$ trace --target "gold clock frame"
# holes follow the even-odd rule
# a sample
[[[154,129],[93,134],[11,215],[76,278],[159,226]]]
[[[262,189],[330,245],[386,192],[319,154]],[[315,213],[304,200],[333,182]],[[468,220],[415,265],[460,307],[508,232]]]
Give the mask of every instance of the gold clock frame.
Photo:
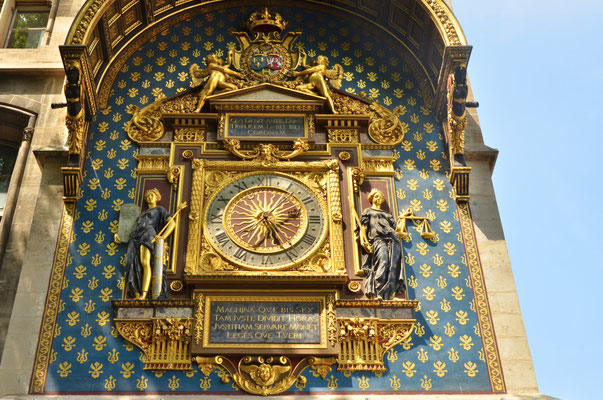
[[[343,247],[343,233],[340,189],[339,184],[339,165],[336,159],[304,162],[292,161],[283,161],[267,164],[256,160],[248,161],[233,161],[192,159],[192,177],[187,244],[185,262],[185,279],[190,282],[203,282],[217,280],[247,278],[265,280],[283,279],[331,281],[342,283],[346,281],[347,277]],[[251,270],[243,265],[232,264],[218,249],[213,247],[206,237],[205,213],[210,200],[221,188],[251,172],[272,173],[288,177],[305,185],[324,204],[326,229],[320,244],[316,246],[301,260],[284,267],[267,270]]]

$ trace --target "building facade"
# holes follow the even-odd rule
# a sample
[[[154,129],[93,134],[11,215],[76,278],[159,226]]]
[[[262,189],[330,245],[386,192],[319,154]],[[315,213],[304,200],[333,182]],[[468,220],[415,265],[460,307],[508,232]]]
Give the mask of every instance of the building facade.
[[[0,394],[39,398],[45,395],[227,395],[232,396],[269,395],[366,397],[405,396],[496,398],[543,398],[537,387],[491,181],[497,151],[485,145],[466,74],[471,49],[448,3],[439,0],[319,1],[70,1],[47,2],[4,1],[0,15],[0,59],[1,193],[4,204],[0,230],[0,297]]]

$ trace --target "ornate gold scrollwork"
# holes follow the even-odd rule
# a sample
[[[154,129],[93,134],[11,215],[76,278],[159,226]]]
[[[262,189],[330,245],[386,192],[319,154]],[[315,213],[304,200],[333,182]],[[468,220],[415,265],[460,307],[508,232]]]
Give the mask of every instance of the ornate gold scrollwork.
[[[190,349],[192,322],[192,318],[154,318],[146,320],[115,320],[118,331],[126,340],[140,348],[145,355],[145,369],[182,370],[187,370],[192,368]]]
[[[161,121],[162,113],[160,109],[163,100],[161,98],[140,110],[136,105],[128,105],[126,109],[128,113],[132,114],[132,118],[127,125],[126,129],[130,139],[136,142],[151,142],[156,141],[162,137],[164,133],[164,127]]]
[[[180,181],[181,173],[182,172],[181,167],[176,166],[172,166],[174,167],[169,168],[166,173],[166,177],[168,181],[172,186],[172,190],[177,190]]]
[[[284,155],[274,144],[261,144],[255,147],[250,151],[241,151],[240,141],[235,139],[226,139],[225,146],[231,153],[245,160],[255,160],[259,161],[264,165],[269,165],[276,162],[284,160],[289,160],[309,150],[309,145],[306,139],[297,139],[294,143],[293,148],[294,150]]]
[[[353,168],[351,171],[353,191],[354,193],[358,193],[359,191],[360,186],[364,181],[365,175],[364,171],[360,168]]]
[[[241,359],[236,367],[229,359],[220,356],[214,357],[195,357],[200,369],[207,377],[216,367],[224,370],[228,373],[221,376],[222,383],[228,383],[232,379],[236,385],[247,393],[266,396],[279,394],[285,391],[297,382],[306,383],[306,377],[299,375],[310,365],[323,379],[330,372],[331,366],[336,362],[335,358],[306,357],[294,366],[290,359],[285,356],[246,356]]]
[[[415,322],[414,320],[382,320],[375,318],[363,318],[356,317],[352,318],[339,319],[339,335],[340,349],[338,359],[338,370],[345,371],[371,371],[376,372],[387,371],[383,362],[383,356],[388,349],[400,343],[410,335]]]
[[[399,120],[399,116],[402,110],[402,107],[397,107],[390,111],[376,102],[373,102],[370,107],[371,111],[371,117],[368,132],[371,139],[380,144],[395,145],[402,142],[404,135],[409,129],[408,124],[404,123]]]

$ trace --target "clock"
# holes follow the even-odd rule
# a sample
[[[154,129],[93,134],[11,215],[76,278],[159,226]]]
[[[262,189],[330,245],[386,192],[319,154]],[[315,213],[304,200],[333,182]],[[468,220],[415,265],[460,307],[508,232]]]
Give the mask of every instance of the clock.
[[[205,238],[218,253],[232,263],[251,270],[284,270],[305,261],[323,243],[327,233],[326,210],[324,199],[316,195],[313,190],[301,181],[289,175],[275,172],[253,172],[240,175],[233,181],[218,189],[208,200],[204,216],[206,229],[204,231]]]

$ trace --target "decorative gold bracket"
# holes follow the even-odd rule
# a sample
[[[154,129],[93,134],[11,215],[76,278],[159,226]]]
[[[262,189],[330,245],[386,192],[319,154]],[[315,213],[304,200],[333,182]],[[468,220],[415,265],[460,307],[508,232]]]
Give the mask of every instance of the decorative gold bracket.
[[[264,166],[280,161],[292,159],[309,150],[309,145],[306,139],[297,139],[294,143],[293,148],[294,150],[286,154],[281,153],[279,149],[273,144],[261,144],[248,151],[241,151],[240,141],[235,139],[225,139],[225,145],[226,149],[236,156],[246,160],[256,160],[261,162]]]
[[[383,320],[376,318],[355,318],[338,318],[340,349],[338,359],[338,370],[349,372],[358,371],[365,371],[382,372],[386,371],[383,358],[387,350],[403,341],[410,335],[416,320]]]
[[[118,332],[129,342],[140,348],[145,355],[145,369],[160,370],[188,370],[192,369],[191,355],[190,351],[192,324],[193,318],[154,318],[143,320],[134,320],[116,319],[115,321]]]
[[[324,379],[331,370],[331,366],[338,360],[334,358],[320,358],[312,356],[304,358],[294,366],[290,359],[285,356],[271,356],[267,357],[257,356],[244,356],[236,366],[233,362],[223,356],[209,357],[201,357],[197,356],[196,361],[206,378],[216,367],[227,373],[221,375],[222,383],[229,383],[232,379],[238,387],[248,393],[263,396],[280,394],[288,389],[295,383],[305,385],[306,378],[300,375],[307,367],[311,367]]]

